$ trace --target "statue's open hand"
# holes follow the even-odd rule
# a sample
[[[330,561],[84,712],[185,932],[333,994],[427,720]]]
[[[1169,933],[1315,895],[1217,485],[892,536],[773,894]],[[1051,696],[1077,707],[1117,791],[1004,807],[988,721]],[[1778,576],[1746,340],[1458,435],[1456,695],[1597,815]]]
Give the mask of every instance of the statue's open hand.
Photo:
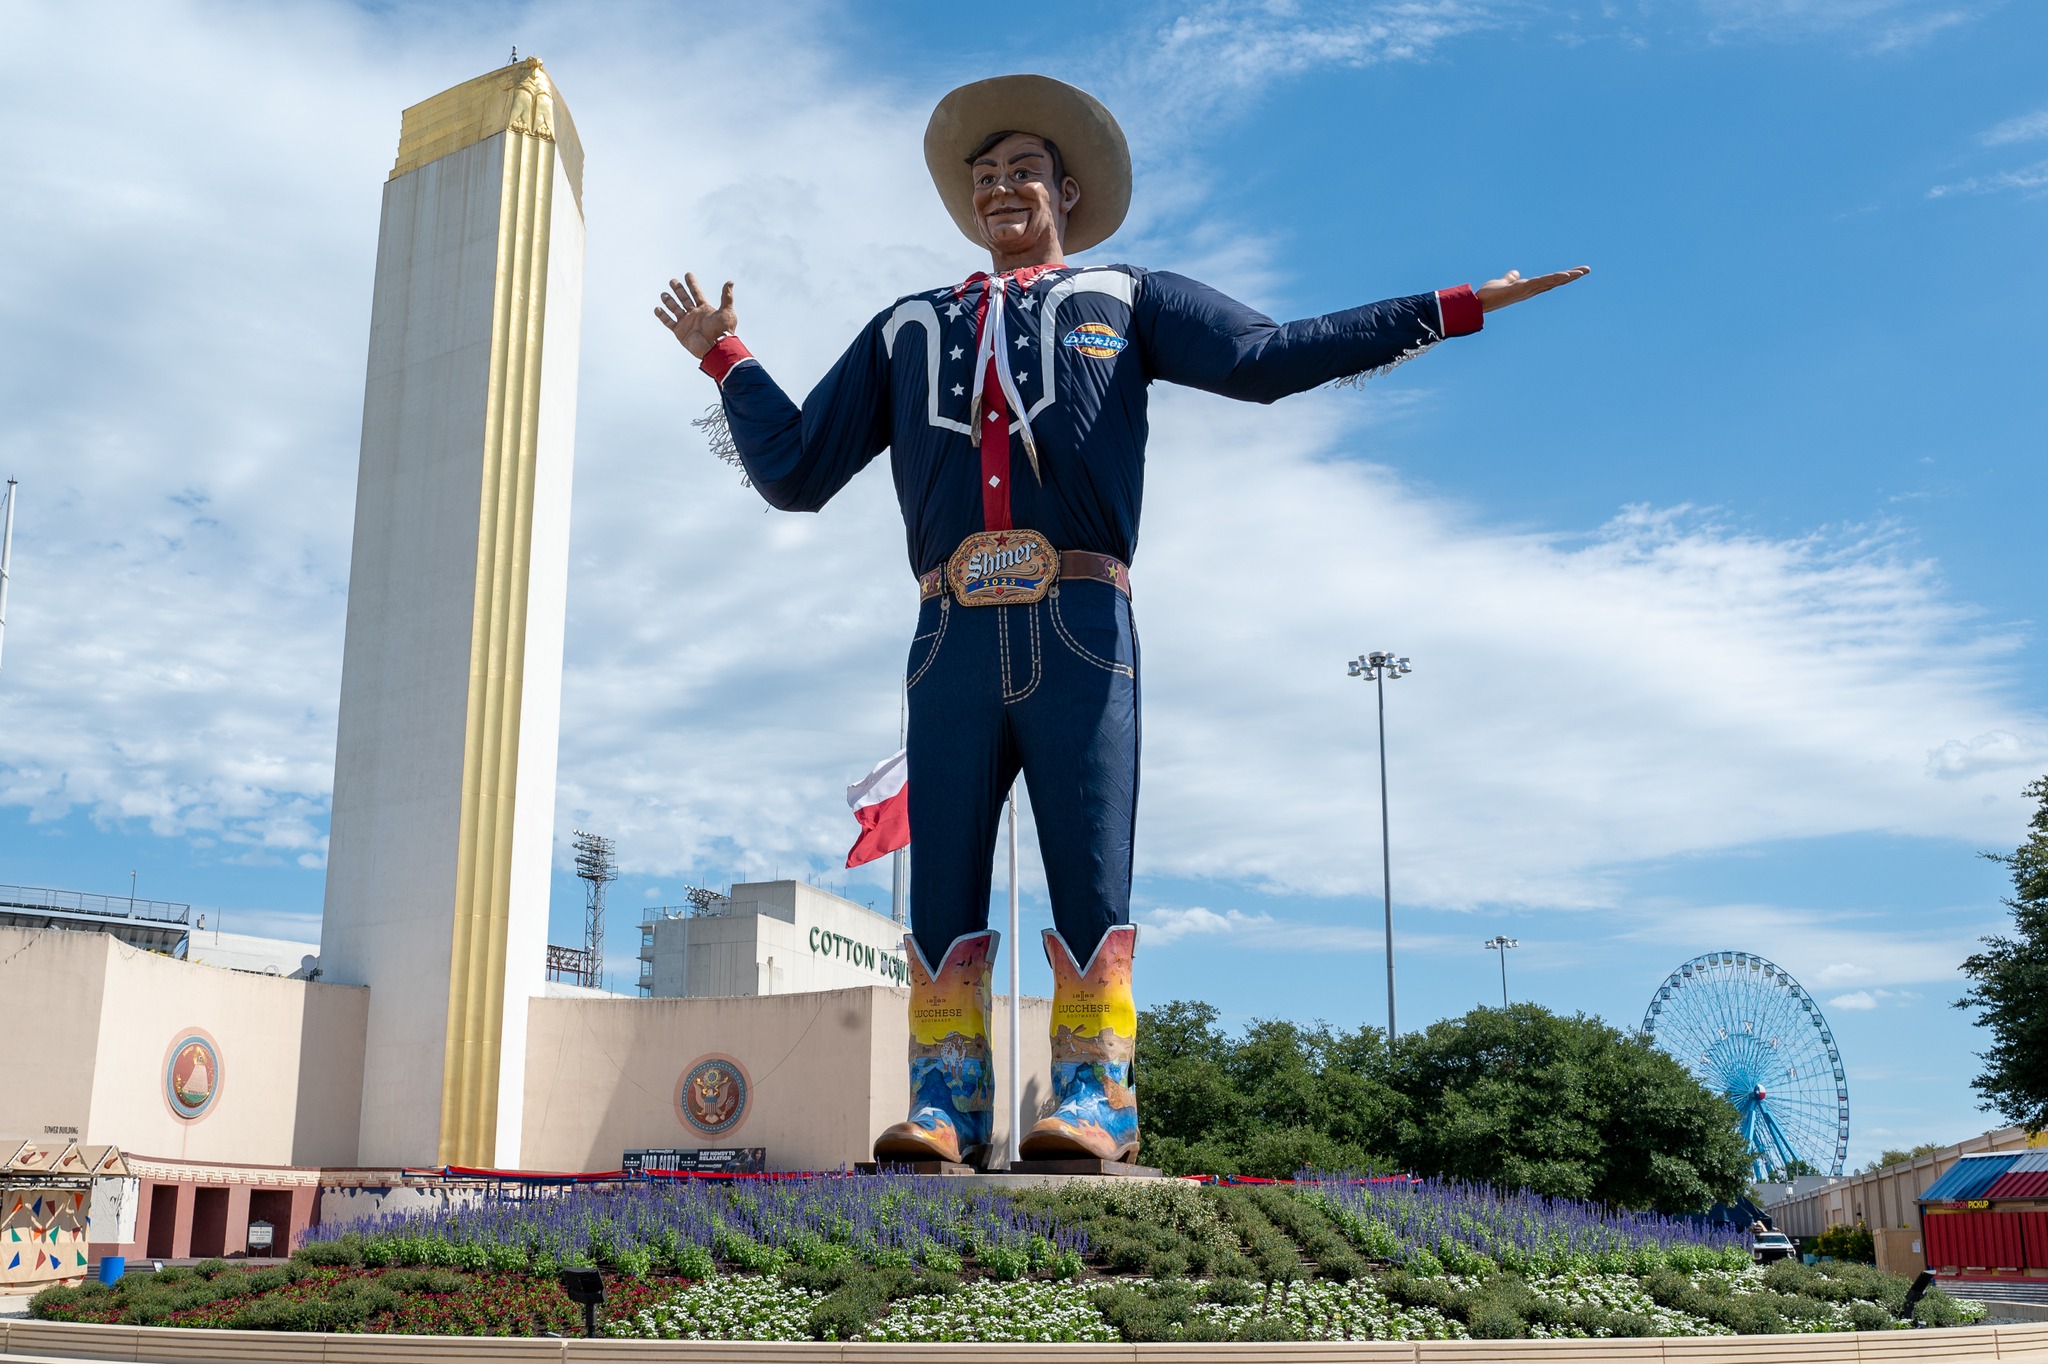
[[[1483,312],[1490,312],[1530,298],[1574,281],[1590,273],[1590,267],[1580,266],[1527,279],[1511,269],[1504,277],[1489,280],[1474,291]]]
[[[737,319],[734,307],[734,284],[729,281],[724,284],[721,299],[715,307],[692,274],[686,273],[682,281],[670,280],[670,291],[663,293],[654,311],[656,317],[694,357],[701,359],[721,337],[737,332]]]

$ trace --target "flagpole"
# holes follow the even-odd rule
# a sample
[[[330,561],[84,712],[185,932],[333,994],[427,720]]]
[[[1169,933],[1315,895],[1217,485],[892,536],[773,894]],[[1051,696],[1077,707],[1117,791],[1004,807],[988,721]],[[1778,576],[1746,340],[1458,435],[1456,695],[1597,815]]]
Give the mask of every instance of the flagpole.
[[[1009,877],[1008,909],[1009,957],[1009,1110],[1007,1164],[1013,1167],[1019,1162],[1021,1107],[1021,1026],[1018,855],[1017,782],[1014,778],[1008,801],[1008,845]]]
[[[892,918],[896,924],[907,926],[907,862],[908,848],[897,850],[892,856]],[[907,746],[907,684],[900,693],[899,726],[899,748]]]

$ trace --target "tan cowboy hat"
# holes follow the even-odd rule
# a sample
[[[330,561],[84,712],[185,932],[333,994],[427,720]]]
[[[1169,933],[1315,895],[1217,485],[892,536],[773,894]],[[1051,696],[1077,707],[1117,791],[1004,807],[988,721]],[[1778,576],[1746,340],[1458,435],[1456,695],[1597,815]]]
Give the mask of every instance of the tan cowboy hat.
[[[1114,117],[1096,98],[1073,86],[1042,75],[1016,74],[983,80],[954,89],[941,100],[930,119],[924,138],[925,159],[940,197],[961,232],[978,245],[984,245],[974,213],[967,159],[988,135],[1001,131],[1028,132],[1050,140],[1058,147],[1065,170],[1079,182],[1083,194],[1068,222],[1062,245],[1075,253],[1104,242],[1122,224],[1130,204],[1132,176],[1128,142]]]

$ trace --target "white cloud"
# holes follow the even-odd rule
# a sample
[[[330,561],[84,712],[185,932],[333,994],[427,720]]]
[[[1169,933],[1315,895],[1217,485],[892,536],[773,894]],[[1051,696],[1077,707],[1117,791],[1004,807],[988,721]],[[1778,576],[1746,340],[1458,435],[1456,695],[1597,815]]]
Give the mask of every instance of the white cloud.
[[[1876,25],[1870,33],[1867,49],[1873,55],[1916,48],[1942,33],[1969,23],[1977,17],[1978,11],[1959,8],[1948,8]]]
[[[1658,903],[1637,906],[1618,932],[1620,937],[1637,942],[1668,944],[1676,955],[1739,948],[1759,953],[1788,971],[1809,990],[1856,986],[1842,997],[1869,995],[1872,1000],[1920,998],[1906,986],[1927,986],[1938,994],[1961,988],[1960,962],[1978,948],[1977,937],[1996,928],[1996,909],[1989,906],[1953,907],[1918,915],[1921,926],[1901,928],[1890,915],[1875,911],[1822,911],[1779,905]]]
[[[1679,513],[1630,512],[1586,538],[1547,537],[1492,530],[1368,467],[1327,457],[1332,445],[1359,445],[1344,398],[1324,394],[1266,412],[1180,395],[1160,403],[1155,439],[1177,457],[1153,463],[1148,540],[1135,570],[1150,674],[1143,849],[1175,873],[1249,877],[1315,893],[1369,890],[1377,877],[1377,795],[1371,694],[1343,676],[1342,659],[1376,646],[1414,656],[1417,671],[1388,690],[1393,835],[1407,893],[1437,905],[1614,903],[1601,867],[1754,841],[1871,830],[1981,839],[2003,830],[2018,802],[2012,779],[1978,772],[1936,784],[1925,773],[1927,751],[1957,732],[2038,735],[2042,724],[2003,701],[2002,662],[2014,641],[1972,632],[1967,613],[1943,596],[1932,568],[1872,539],[1772,541]],[[1214,546],[1261,543],[1285,526],[1286,554],[1215,571]],[[1236,452],[1259,450],[1255,475]],[[1456,365],[1455,352],[1417,362]]]
[[[1715,33],[1725,36],[1760,36],[1778,39],[1794,39],[1818,36],[1846,36],[1868,53],[1881,54],[1918,47],[1937,35],[1975,20],[1986,6],[1931,3],[1927,0],[1699,0]]]
[[[1828,985],[1851,983],[1869,978],[1874,973],[1867,967],[1853,963],[1832,963],[1821,970],[1815,978],[1815,984]]]
[[[1977,772],[2009,770],[2036,766],[2048,758],[2048,752],[2037,736],[2029,740],[2005,730],[1994,730],[1976,736],[1967,741],[1951,739],[1927,753],[1927,769],[1930,774],[1944,778],[1953,778]]]
[[[1860,990],[1835,996],[1826,1001],[1828,1008],[1850,1011],[1873,1011],[1886,1002],[1910,1002],[1919,1000],[1922,996],[1919,992],[1875,989],[1871,990]]]
[[[1311,70],[1332,67],[1365,67],[1389,62],[1424,60],[1449,40],[1498,24],[1498,6],[1462,0],[1399,0],[1395,3],[1329,5],[1281,3],[1258,5],[1208,4],[1176,17],[1159,32],[1156,50],[1145,54],[1144,78],[1178,94],[1175,104],[1219,100],[1246,92],[1269,92],[1280,80]],[[1186,80],[1187,71],[1201,71],[1200,81]]]
[[[1193,939],[1227,939],[1234,950],[1289,952],[1383,952],[1385,940],[1382,929],[1351,923],[1330,924],[1231,909],[1216,911],[1201,907],[1159,907],[1135,910],[1133,917],[1141,926],[1143,943],[1153,948]],[[1400,931],[1397,935],[1398,952],[1432,954],[1452,950],[1469,952],[1473,944],[1468,938]]]
[[[1993,146],[2048,138],[2048,107],[2001,122],[1980,135],[1979,139],[1983,144]]]
[[[1503,531],[1369,463],[1375,431],[1430,409],[1427,376],[1459,365],[1453,344],[1364,395],[1321,392],[1266,410],[1175,391],[1157,395],[1146,540],[1136,570],[1149,690],[1141,872],[1230,877],[1323,894],[1376,888],[1378,853],[1370,699],[1340,664],[1363,648],[1398,645],[1419,668],[1388,697],[1399,894],[1421,904],[1614,904],[1611,870],[1638,860],[1771,839],[1871,830],[2001,839],[2019,809],[2011,775],[1980,765],[1931,779],[1927,757],[1964,734],[2039,744],[2043,722],[2011,701],[2006,670],[2017,640],[1978,625],[1927,565],[1882,537],[1765,538],[1686,510],[1634,509],[1580,535]],[[253,857],[315,859],[329,779],[377,197],[404,105],[475,72],[437,32],[390,30],[352,10],[300,7],[289,27],[265,11],[190,9],[146,26],[90,21],[68,9],[9,10],[14,48],[47,54],[15,73],[17,191],[0,203],[10,250],[0,261],[0,448],[25,477],[12,626],[0,704],[0,802],[215,836]],[[887,470],[872,468],[819,517],[768,515],[686,424],[714,394],[647,315],[653,290],[681,267],[737,280],[745,334],[790,389],[801,393],[863,320],[902,290],[959,277],[978,264],[933,201],[915,147],[933,89],[864,85],[787,33],[693,16],[689,44],[715,48],[749,98],[704,102],[669,71],[682,20],[640,10],[630,35],[575,14],[528,13],[518,40],[548,59],[588,145],[589,254],[559,817],[613,832],[630,872],[708,877],[835,867],[850,837],[842,787],[896,745],[896,680],[914,607]],[[1373,9],[1341,41],[1275,10],[1292,38],[1235,61],[1357,61],[1414,55],[1481,9],[1442,4]],[[867,170],[823,197],[789,171],[824,140]],[[1502,320],[1488,346],[1543,345],[1535,315]],[[1160,255],[1202,254],[1210,238],[1158,238]],[[1406,14],[1422,28],[1367,32]]]
[[[1931,187],[1927,192],[1927,198],[1936,198],[2018,191],[2027,193],[2048,188],[2048,159],[2024,167],[1981,176],[1973,176],[1957,182]]]
[[[1232,909],[1217,912],[1202,907],[1180,908],[1164,907],[1136,913],[1147,943],[1161,946],[1191,937],[1236,936],[1270,930],[1274,923],[1272,916],[1264,913],[1253,915]]]

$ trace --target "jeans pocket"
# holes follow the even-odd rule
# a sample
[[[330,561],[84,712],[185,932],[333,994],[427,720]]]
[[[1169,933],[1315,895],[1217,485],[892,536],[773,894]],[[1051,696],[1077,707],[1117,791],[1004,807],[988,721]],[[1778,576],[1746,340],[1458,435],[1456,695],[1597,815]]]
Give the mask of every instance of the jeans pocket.
[[[926,620],[926,612],[920,613],[919,632],[912,641],[905,669],[906,688],[914,688],[931,668],[938,657],[950,619],[951,599],[943,596],[936,599],[936,610],[929,613],[933,619]]]
[[[1135,678],[1135,645],[1126,601],[1113,587],[1090,585],[1085,594],[1055,586],[1046,601],[1052,631],[1071,655],[1096,669],[1127,677]]]

